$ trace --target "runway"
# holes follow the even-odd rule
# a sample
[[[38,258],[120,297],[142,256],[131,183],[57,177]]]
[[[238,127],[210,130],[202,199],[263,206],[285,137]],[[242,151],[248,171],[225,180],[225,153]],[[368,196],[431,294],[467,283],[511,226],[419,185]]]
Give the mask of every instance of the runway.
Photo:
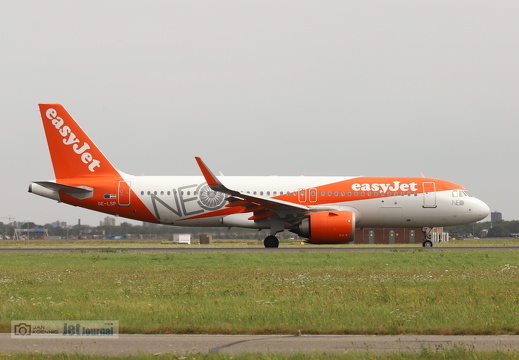
[[[67,338],[61,339],[47,339],[23,337],[11,338],[11,334],[0,334],[0,348],[3,353],[71,353],[113,356],[123,356],[143,354],[164,354],[171,353],[182,354],[195,353],[236,355],[247,353],[257,353],[288,354],[322,352],[330,353],[359,352],[385,353],[390,352],[419,352],[426,348],[435,351],[452,348],[458,346],[468,350],[515,352],[519,351],[519,335],[456,335],[450,336],[428,335],[400,335],[390,336],[338,335],[323,336],[311,335],[296,336],[292,335],[142,335],[138,334],[122,335],[114,339]]]
[[[72,247],[58,248],[49,247],[33,248],[0,248],[0,253],[36,253],[44,252],[48,253],[57,252],[104,252],[109,251],[155,253],[233,253],[254,252],[258,253],[265,252],[269,253],[276,252],[294,253],[303,252],[382,252],[409,251],[427,251],[440,252],[445,251],[449,252],[472,251],[519,251],[519,246],[500,246],[448,247],[443,247],[439,246],[430,248],[424,248],[417,245],[417,247],[349,247],[330,247],[326,246],[318,247],[256,248],[240,248],[218,247],[187,247],[183,248],[179,247],[165,248],[141,247],[136,247],[132,248],[128,247],[82,247],[76,248]]]

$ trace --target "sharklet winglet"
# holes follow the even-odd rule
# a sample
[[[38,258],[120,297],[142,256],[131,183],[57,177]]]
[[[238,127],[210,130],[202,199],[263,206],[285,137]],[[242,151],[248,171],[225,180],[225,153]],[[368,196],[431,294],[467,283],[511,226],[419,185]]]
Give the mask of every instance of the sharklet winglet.
[[[229,194],[238,194],[240,193],[227,188],[218,179],[206,165],[200,157],[195,157],[198,164],[207,183],[212,190],[221,192]]]

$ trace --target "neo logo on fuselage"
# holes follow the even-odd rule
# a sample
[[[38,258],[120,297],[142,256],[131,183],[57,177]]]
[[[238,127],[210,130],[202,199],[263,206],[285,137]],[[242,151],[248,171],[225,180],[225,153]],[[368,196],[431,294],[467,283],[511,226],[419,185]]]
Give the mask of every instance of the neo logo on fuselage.
[[[213,190],[205,183],[200,184],[192,184],[174,188],[171,194],[166,196],[152,193],[150,195],[155,215],[159,220],[173,216],[180,218],[187,216],[192,216],[200,214],[206,211],[214,211],[222,208],[225,203],[225,194]],[[159,210],[159,204],[161,205]]]

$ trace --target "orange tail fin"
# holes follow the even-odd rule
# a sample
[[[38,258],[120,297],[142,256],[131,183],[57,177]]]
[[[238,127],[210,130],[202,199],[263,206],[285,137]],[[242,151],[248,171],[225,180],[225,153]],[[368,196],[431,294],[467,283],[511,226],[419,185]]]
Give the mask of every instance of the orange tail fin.
[[[41,104],[39,105],[44,128],[56,178],[57,179],[64,179],[82,177],[119,176],[119,173],[65,109],[61,104]]]

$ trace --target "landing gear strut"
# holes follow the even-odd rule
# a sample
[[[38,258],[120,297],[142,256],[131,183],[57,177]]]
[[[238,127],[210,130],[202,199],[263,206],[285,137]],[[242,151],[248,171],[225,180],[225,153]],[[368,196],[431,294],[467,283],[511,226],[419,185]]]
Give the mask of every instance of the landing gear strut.
[[[285,223],[283,219],[276,215],[277,216],[272,216],[270,219],[270,235],[265,238],[264,240],[264,244],[265,248],[278,248],[279,246],[279,241],[275,234],[279,233],[285,229]]]
[[[422,231],[423,237],[423,241],[422,246],[425,247],[433,247],[433,244],[431,240],[430,241],[431,237],[430,233],[432,230],[432,228],[430,228],[429,227],[427,231],[425,227]]]
[[[273,235],[268,235],[264,240],[264,244],[265,248],[278,248],[279,246],[279,241],[277,237]]]

